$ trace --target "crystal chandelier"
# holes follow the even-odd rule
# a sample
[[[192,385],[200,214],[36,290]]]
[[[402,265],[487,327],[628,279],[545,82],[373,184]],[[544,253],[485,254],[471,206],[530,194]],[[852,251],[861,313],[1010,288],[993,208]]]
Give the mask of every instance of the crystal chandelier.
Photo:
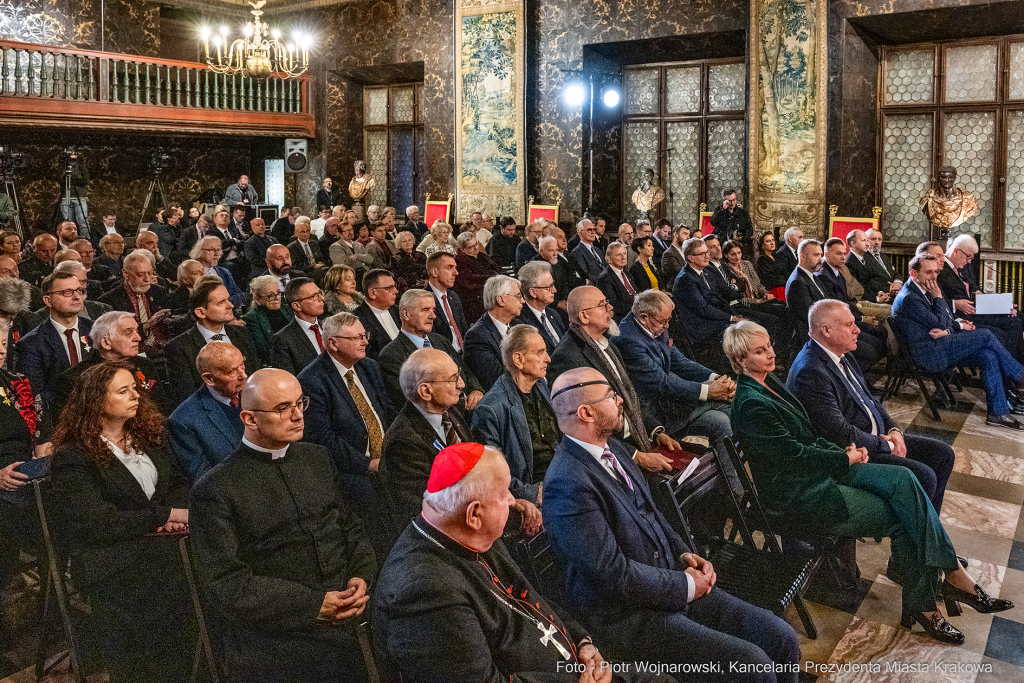
[[[209,68],[216,73],[234,74],[239,73],[247,77],[266,78],[273,73],[282,77],[294,78],[302,75],[308,69],[309,36],[296,33],[294,42],[285,45],[280,42],[280,31],[271,28],[260,19],[266,0],[250,3],[253,20],[246,24],[243,37],[228,44],[228,30],[226,26],[222,26],[218,35],[212,37],[216,51],[211,55],[210,46],[211,35],[209,29],[204,27],[202,32],[206,61]]]

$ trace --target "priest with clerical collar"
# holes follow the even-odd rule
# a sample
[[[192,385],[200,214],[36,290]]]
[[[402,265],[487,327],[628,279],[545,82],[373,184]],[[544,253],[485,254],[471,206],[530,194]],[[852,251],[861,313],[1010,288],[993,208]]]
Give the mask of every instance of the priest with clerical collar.
[[[466,441],[443,449],[433,461],[421,512],[402,533],[383,566],[373,599],[372,626],[379,658],[405,681],[436,681],[475,683],[486,681],[551,681],[608,683],[613,680],[612,670],[580,625],[557,610],[529,584],[500,539],[514,499],[508,490],[511,479],[506,461],[498,450]]]

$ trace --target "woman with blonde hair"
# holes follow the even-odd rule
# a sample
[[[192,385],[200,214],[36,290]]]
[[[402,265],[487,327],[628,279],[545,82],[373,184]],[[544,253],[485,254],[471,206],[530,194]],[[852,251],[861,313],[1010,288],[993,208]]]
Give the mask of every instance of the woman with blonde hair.
[[[324,317],[329,317],[341,312],[352,312],[363,302],[364,297],[358,290],[358,286],[354,269],[345,265],[336,265],[329,268],[321,285],[324,292]]]

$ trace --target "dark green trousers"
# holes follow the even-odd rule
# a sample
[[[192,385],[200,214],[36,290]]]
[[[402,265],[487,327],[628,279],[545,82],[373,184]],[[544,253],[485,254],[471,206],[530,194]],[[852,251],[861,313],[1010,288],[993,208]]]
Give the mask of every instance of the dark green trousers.
[[[850,514],[846,521],[828,526],[822,530],[835,535],[858,537],[889,536],[895,563],[904,574],[903,593],[903,608],[909,611],[933,611],[936,605],[936,589],[944,571],[958,567],[955,551],[929,499],[917,479],[909,469],[900,466],[868,463],[851,465],[848,475],[837,482]]]

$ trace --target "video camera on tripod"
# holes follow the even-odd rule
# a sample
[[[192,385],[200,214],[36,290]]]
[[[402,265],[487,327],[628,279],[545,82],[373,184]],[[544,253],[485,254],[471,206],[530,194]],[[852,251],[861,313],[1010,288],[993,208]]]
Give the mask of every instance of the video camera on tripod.
[[[172,159],[171,155],[165,152],[164,148],[160,147],[153,151],[150,158],[149,167],[150,173],[156,175],[160,175],[170,167]]]
[[[25,164],[24,154],[12,151],[9,146],[0,145],[0,182],[6,181],[14,179],[14,169],[23,167]]]
[[[65,166],[64,173],[70,176],[76,172],[79,155],[77,151],[74,147],[66,147],[63,151]]]

